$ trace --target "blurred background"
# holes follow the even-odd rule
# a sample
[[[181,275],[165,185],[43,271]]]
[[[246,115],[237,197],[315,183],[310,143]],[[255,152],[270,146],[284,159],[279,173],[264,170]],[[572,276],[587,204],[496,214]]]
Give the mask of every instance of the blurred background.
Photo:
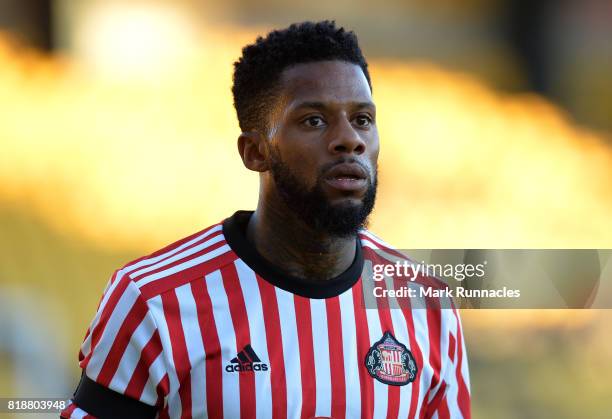
[[[269,30],[302,20],[331,18],[357,33],[371,67],[381,140],[379,200],[369,228],[399,248],[612,248],[612,0],[402,0],[317,2],[310,0],[141,1],[125,0],[0,0],[0,397],[69,397],[79,379],[77,352],[110,273],[124,263],[225,218],[236,210],[256,207],[257,176],[243,168],[235,147],[239,131],[230,94],[232,66],[243,46]],[[470,358],[474,418],[608,418],[612,411],[612,310],[464,310],[462,316]],[[611,271],[609,260],[601,259],[601,269]]]

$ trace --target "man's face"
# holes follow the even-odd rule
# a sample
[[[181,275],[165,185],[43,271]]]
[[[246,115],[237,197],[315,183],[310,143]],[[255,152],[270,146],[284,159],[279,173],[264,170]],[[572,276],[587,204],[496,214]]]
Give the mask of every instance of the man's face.
[[[316,230],[340,237],[353,235],[365,222],[374,205],[377,180],[377,161],[379,149],[378,134],[375,121],[375,109],[367,80],[358,65],[340,61],[324,61],[296,65],[285,70],[281,76],[281,93],[270,121],[270,140],[271,172],[278,193],[289,207],[308,225]]]

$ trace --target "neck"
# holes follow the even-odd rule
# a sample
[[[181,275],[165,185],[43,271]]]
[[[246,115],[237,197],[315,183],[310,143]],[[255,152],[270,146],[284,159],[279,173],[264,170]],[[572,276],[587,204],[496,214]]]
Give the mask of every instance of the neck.
[[[335,237],[312,229],[308,226],[287,208],[285,204],[279,201],[267,200],[260,200],[257,208],[248,223],[246,238],[265,259],[287,274],[295,277],[312,280],[326,280],[336,277],[348,269],[355,257],[356,237]]]

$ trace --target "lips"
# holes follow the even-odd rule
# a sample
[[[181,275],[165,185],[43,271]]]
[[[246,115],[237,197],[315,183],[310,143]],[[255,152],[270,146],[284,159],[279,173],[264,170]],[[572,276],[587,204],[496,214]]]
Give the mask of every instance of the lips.
[[[342,164],[335,165],[328,173],[326,177],[327,179],[342,178],[363,179],[367,179],[367,172],[358,164],[344,163],[340,163]]]
[[[357,191],[364,190],[367,186],[367,180],[368,176],[366,171],[358,164],[343,163],[335,166],[328,172],[325,178],[325,182],[334,189],[345,191]]]

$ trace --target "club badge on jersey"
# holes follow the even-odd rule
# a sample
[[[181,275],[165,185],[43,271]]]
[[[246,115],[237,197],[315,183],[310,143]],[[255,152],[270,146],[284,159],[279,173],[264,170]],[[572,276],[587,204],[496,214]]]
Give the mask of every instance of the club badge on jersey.
[[[404,344],[400,343],[389,331],[386,331],[380,340],[375,343],[369,350],[366,356],[365,365],[370,375],[379,381],[386,384],[400,386],[408,384],[414,381],[416,377],[418,369],[414,357]]]

